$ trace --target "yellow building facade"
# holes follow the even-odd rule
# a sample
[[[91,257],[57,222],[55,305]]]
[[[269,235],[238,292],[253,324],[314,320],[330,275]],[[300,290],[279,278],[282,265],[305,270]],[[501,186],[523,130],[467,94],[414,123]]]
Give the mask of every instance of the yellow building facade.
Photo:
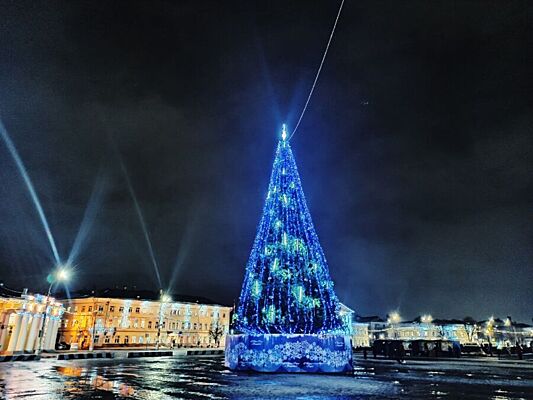
[[[75,298],[64,301],[65,311],[59,333],[59,341],[76,345],[80,349],[123,347],[154,348],[158,342],[161,347],[169,348],[184,347],[221,347],[225,345],[225,337],[229,329],[231,307],[227,307],[215,304],[201,304],[196,302],[145,300],[139,295],[131,299],[125,298],[92,296],[84,298]]]
[[[34,295],[25,293],[18,297],[0,297],[0,354],[10,354],[33,353],[38,349],[45,351],[55,350],[56,339],[64,309],[61,303],[57,301],[53,298],[38,294]]]

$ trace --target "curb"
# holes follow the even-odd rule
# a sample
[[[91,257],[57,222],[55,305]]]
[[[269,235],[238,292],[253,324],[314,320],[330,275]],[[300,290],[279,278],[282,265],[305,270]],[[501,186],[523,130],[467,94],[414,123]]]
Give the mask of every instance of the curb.
[[[21,354],[19,355],[14,355],[0,356],[0,362],[4,362],[23,361],[31,361],[38,360],[41,358],[40,357],[34,354],[24,355],[26,354]]]
[[[114,358],[114,353],[108,352],[100,352],[98,353],[82,353],[66,354],[62,354],[58,355],[57,359],[60,360],[66,360],[85,359],[110,358]]]
[[[220,355],[224,354],[224,350],[187,350],[186,356],[193,355]]]
[[[173,352],[171,351],[141,351],[137,352],[128,352],[127,357],[128,358],[132,358],[151,357],[158,357],[173,356]]]

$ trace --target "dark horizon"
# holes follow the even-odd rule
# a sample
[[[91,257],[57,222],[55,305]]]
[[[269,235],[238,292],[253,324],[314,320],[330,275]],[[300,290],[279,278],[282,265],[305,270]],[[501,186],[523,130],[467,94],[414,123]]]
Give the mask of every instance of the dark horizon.
[[[237,298],[263,206],[281,123],[294,127],[307,95],[338,8],[338,2],[242,2],[164,2],[52,3],[0,1],[3,22],[0,27],[0,117],[18,150],[38,193],[63,261],[69,255],[92,192],[86,235],[81,244],[70,289],[134,286],[149,290],[159,290],[153,263],[121,166],[121,158],[143,213],[161,275],[163,289],[231,304]],[[426,2],[346,2],[319,83],[299,130],[291,141],[306,198],[340,300],[361,315],[385,315],[395,309],[408,319],[428,312],[437,317],[485,319],[493,315],[531,323],[533,298],[531,205],[533,198],[531,173],[532,145],[532,5],[522,1]],[[8,286],[46,292],[46,277],[56,263],[29,195],[4,142],[0,141],[0,279]]]

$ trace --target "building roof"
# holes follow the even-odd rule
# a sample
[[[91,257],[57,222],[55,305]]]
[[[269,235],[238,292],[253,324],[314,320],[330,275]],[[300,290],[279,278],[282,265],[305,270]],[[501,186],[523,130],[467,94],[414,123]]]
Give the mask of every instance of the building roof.
[[[64,300],[73,299],[91,298],[91,297],[123,299],[157,301],[160,297],[160,293],[156,291],[131,289],[127,288],[112,288],[114,289],[107,288],[105,289],[81,290],[68,293],[57,293],[55,298]],[[200,296],[196,296],[168,293],[172,299],[172,302],[177,302],[203,304],[210,305],[217,305],[225,307],[231,307],[216,302],[208,298]]]
[[[385,322],[381,317],[377,316],[364,316],[356,315],[354,319],[355,322],[365,323],[376,322],[381,322],[381,323]]]

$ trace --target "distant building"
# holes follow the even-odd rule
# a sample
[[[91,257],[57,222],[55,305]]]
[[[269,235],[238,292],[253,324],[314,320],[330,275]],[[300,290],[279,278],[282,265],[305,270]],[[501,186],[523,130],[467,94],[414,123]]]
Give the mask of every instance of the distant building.
[[[187,296],[178,296],[162,302],[158,293],[143,291],[115,289],[76,295],[64,302],[66,310],[59,334],[59,340],[68,344],[76,343],[78,348],[129,347],[153,347],[158,343],[166,347],[207,347],[224,346],[229,326],[231,308],[216,304],[207,299]]]
[[[370,340],[369,327],[367,323],[353,322],[352,327],[352,343],[353,347],[357,348],[364,347],[370,347]]]
[[[389,326],[388,323],[378,316],[356,316],[354,319],[356,324],[360,325],[367,325],[367,333],[369,344],[370,346],[374,340],[387,338]],[[354,327],[354,330],[361,332],[361,335],[364,334],[361,327],[358,328]],[[363,337],[359,336],[358,340],[363,341]]]
[[[351,335],[352,333],[352,326],[353,320],[354,310],[353,310],[342,303],[340,303],[340,306],[339,315],[342,321],[344,329],[346,334]]]
[[[0,354],[33,353],[40,347],[41,350],[53,350],[55,347],[57,333],[64,310],[62,304],[56,301],[53,297],[49,297],[38,294],[35,295],[24,292],[20,297],[8,296],[0,296]],[[39,333],[42,333],[42,341]],[[42,327],[44,319],[45,325]]]
[[[433,320],[433,324],[440,329],[440,334],[441,338],[445,339],[459,342],[460,344],[475,343],[478,341],[478,328],[477,324],[472,324],[463,322],[463,321],[454,319],[450,320],[441,319]]]

